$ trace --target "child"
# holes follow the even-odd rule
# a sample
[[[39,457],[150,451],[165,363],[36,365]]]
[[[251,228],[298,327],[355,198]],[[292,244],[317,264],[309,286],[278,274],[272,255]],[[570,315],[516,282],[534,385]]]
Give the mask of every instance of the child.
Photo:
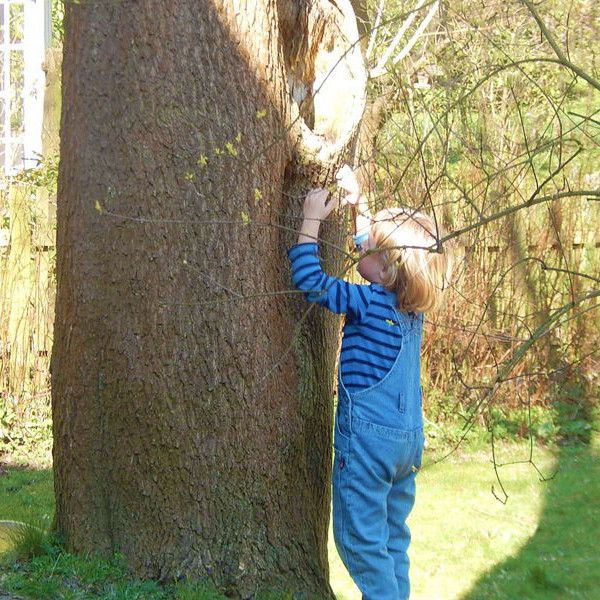
[[[366,600],[396,600],[409,598],[409,560],[407,554],[410,536],[406,521],[415,500],[415,477],[420,465],[424,440],[420,388],[420,353],[423,312],[435,306],[448,282],[450,259],[438,246],[439,232],[430,216],[406,209],[387,209],[370,218],[353,173],[345,166],[338,174],[338,184],[349,193],[344,203],[357,204],[361,213],[357,220],[358,230],[355,240],[361,254],[357,271],[371,284],[358,286],[327,275],[321,269],[317,243],[320,223],[334,208],[335,202],[326,203],[328,191],[320,189],[309,191],[304,204],[304,219],[298,241],[288,252],[295,286],[306,293],[306,298],[346,317],[343,331],[334,440],[335,456],[333,471],[333,518],[334,536],[340,557]]]

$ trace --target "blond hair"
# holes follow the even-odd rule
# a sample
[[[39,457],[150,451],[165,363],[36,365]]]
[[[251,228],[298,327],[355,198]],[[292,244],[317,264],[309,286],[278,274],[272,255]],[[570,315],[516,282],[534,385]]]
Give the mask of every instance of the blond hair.
[[[388,289],[396,293],[398,306],[401,310],[409,312],[424,312],[438,307],[444,290],[449,286],[452,267],[452,257],[448,249],[442,247],[440,240],[443,236],[440,226],[429,215],[410,209],[393,208],[380,210],[373,218],[371,232],[377,251],[381,254],[385,266],[381,283]]]

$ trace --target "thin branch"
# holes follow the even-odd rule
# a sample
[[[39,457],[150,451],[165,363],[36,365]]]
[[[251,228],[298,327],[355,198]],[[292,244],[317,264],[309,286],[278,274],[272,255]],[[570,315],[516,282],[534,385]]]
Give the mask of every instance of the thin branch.
[[[542,34],[554,51],[560,63],[571,70],[595,88],[595,89],[600,90],[600,82],[589,75],[579,67],[570,61],[568,57],[564,54],[553,35],[546,26],[533,4],[530,0],[520,0],[530,12],[537,23]]]

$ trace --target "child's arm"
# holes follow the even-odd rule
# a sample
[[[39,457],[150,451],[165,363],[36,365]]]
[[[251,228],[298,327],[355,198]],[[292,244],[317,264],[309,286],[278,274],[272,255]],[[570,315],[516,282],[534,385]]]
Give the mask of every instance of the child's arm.
[[[358,319],[366,312],[372,291],[369,286],[352,284],[340,279],[329,276],[323,271],[318,254],[317,242],[321,220],[327,217],[337,203],[333,201],[326,204],[328,191],[320,189],[310,190],[306,198],[304,206],[304,217],[297,243],[288,252],[292,267],[292,279],[295,286],[306,293],[307,300],[321,305],[336,313],[347,313]]]

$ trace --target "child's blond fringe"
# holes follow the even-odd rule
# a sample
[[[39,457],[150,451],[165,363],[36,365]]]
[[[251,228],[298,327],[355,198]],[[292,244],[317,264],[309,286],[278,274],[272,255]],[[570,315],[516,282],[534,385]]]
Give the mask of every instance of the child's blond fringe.
[[[440,307],[444,290],[449,287],[453,261],[448,247],[443,247],[439,241],[444,234],[439,226],[429,215],[409,209],[394,208],[381,210],[374,216],[371,230],[376,247],[380,251],[386,266],[382,282],[384,286],[397,294],[398,306],[401,310],[408,312],[424,312]]]

